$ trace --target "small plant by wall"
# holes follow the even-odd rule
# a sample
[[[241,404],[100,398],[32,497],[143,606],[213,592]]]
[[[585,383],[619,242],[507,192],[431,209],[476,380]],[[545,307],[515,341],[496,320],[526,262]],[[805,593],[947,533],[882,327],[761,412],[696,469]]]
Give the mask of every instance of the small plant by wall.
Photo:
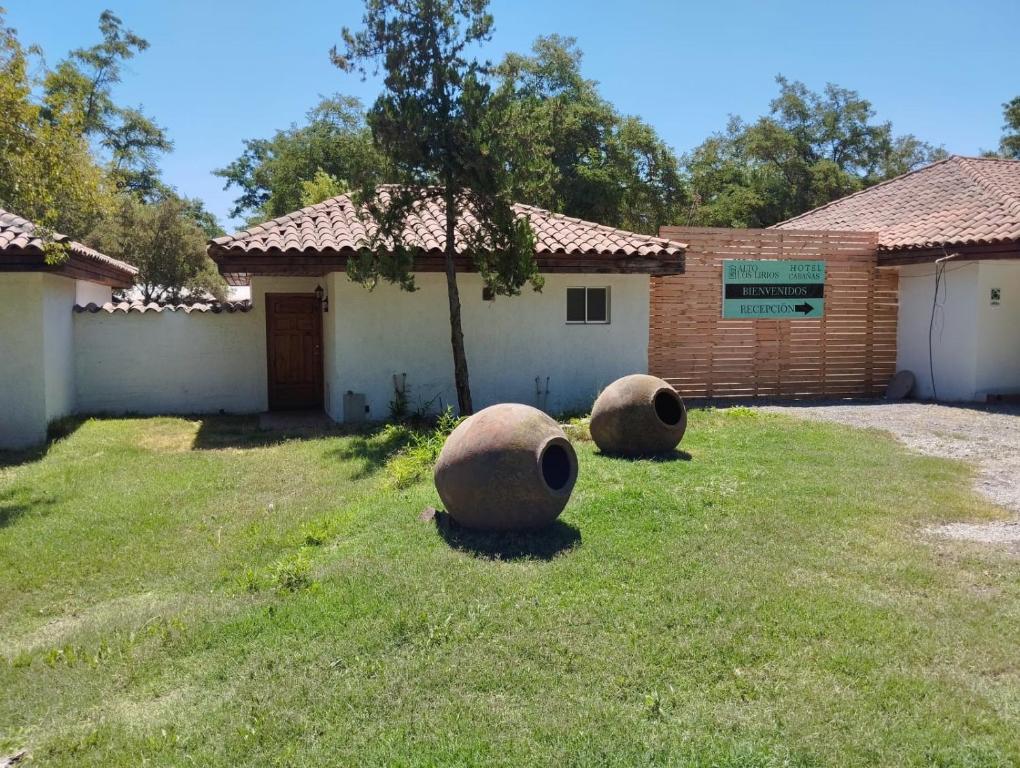
[[[387,425],[383,431],[402,431],[407,438],[406,445],[391,456],[386,465],[386,470],[392,483],[399,488],[408,486],[426,477],[431,471],[448,436],[462,420],[454,414],[453,407],[449,406],[440,414],[433,427],[425,429],[414,429],[405,425]]]

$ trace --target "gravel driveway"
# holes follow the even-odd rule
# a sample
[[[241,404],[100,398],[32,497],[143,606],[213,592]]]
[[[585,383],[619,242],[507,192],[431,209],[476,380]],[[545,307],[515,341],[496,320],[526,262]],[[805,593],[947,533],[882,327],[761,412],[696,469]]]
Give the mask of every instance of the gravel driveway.
[[[975,482],[976,489],[994,502],[1020,515],[1020,406],[949,405],[909,402],[890,402],[874,401],[850,403],[841,402],[828,404],[799,404],[762,406],[764,410],[775,411],[798,417],[832,421],[856,427],[868,427],[887,430],[912,449],[930,455],[970,461],[978,467],[979,474]],[[971,540],[1020,544],[1020,519],[1012,522],[946,525],[933,530],[936,534]]]

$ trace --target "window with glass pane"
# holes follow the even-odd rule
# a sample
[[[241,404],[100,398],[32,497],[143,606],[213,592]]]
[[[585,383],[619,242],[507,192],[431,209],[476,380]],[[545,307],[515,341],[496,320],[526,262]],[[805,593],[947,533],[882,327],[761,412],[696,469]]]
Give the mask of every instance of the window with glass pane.
[[[608,288],[587,288],[587,302],[586,321],[589,323],[604,323],[608,322]]]
[[[604,287],[598,288],[575,287],[567,289],[567,323],[581,323],[604,324],[609,322],[609,289]]]
[[[586,320],[586,288],[567,288],[567,323],[584,323]]]

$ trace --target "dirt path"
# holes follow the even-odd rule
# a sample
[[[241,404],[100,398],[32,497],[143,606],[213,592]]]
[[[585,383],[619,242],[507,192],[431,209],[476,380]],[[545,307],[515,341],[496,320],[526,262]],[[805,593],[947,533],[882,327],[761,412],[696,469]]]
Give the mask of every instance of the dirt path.
[[[832,421],[851,426],[876,428],[889,431],[909,447],[924,454],[970,461],[978,467],[979,473],[975,483],[977,490],[994,502],[1020,515],[1020,407],[951,405],[904,402],[872,402],[763,406],[764,410],[776,411],[799,417]],[[1016,521],[986,524],[955,524],[942,526],[932,531],[941,535],[978,541],[1020,544],[1020,517]]]

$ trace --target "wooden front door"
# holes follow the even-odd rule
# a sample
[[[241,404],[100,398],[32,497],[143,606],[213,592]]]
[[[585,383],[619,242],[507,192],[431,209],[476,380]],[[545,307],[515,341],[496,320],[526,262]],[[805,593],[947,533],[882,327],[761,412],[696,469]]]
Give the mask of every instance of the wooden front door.
[[[265,294],[267,313],[268,399],[270,410],[314,409],[323,407],[322,311],[319,301],[311,294]]]

